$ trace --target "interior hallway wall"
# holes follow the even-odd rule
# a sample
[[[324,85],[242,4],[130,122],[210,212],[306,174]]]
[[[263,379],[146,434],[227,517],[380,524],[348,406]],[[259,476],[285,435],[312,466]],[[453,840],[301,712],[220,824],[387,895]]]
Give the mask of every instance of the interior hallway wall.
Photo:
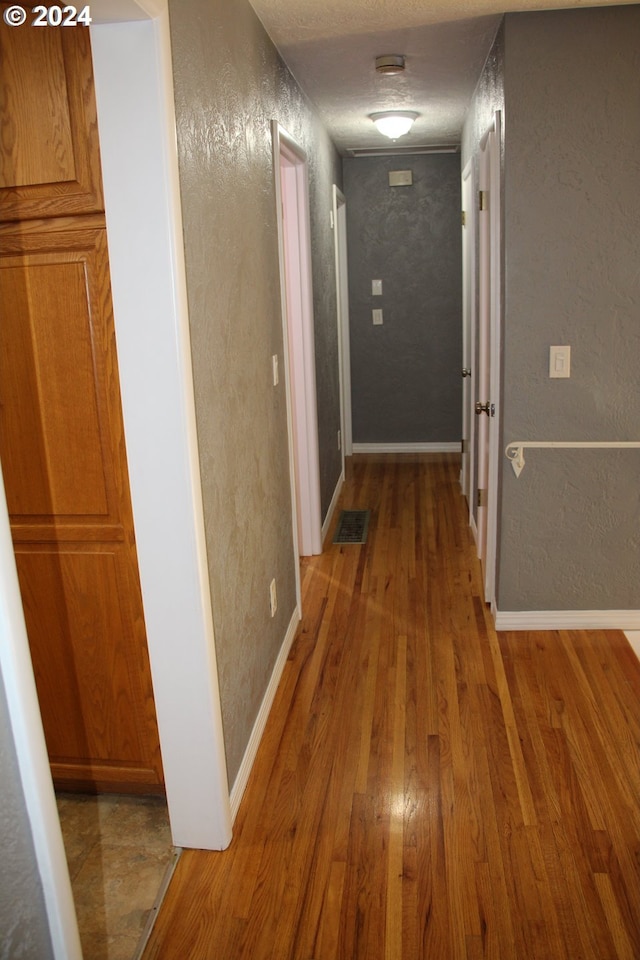
[[[454,154],[344,159],[344,189],[347,201],[353,437],[354,443],[460,442],[461,430],[462,284],[461,280],[460,157]],[[413,181],[410,186],[389,186],[389,171],[410,169]],[[382,279],[383,296],[372,296],[371,280]],[[372,309],[383,309],[383,325],[372,325]]]
[[[640,5],[506,15],[504,26],[504,250],[503,415],[501,451],[509,440],[613,441],[639,439],[640,403],[637,368],[640,355],[640,193]],[[530,450],[521,478],[517,480],[503,456],[499,538],[498,607],[501,611],[570,610],[640,610],[640,451]],[[491,97],[491,76],[486,71],[464,133],[467,156],[480,131],[476,119]],[[568,343],[571,347],[571,379],[549,379],[549,346]]]
[[[170,8],[183,217],[199,449],[215,635],[229,781],[234,782],[279,651],[296,605],[284,378],[273,388],[271,358],[276,353],[283,360],[276,211],[270,121],[275,118],[306,150],[309,161],[319,431],[323,512],[327,510],[342,468],[336,438],[340,426],[334,252],[329,216],[334,181],[341,185],[340,161],[331,141],[246,0],[171,0]],[[269,608],[269,584],[273,577],[277,582],[278,611],[272,620]]]

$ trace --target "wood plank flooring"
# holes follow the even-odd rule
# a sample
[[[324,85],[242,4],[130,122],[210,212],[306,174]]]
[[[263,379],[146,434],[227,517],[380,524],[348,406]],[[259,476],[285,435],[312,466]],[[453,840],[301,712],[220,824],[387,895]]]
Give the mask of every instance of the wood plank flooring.
[[[622,632],[541,632],[496,634],[481,595],[480,574],[458,484],[459,461],[455,455],[424,455],[351,457],[340,508],[372,510],[367,545],[327,545],[323,556],[303,561],[303,621],[291,651],[235,827],[233,845],[222,854],[188,850],[182,856],[144,956],[146,960],[396,960],[501,958],[505,960],[607,960],[640,958],[640,665]]]

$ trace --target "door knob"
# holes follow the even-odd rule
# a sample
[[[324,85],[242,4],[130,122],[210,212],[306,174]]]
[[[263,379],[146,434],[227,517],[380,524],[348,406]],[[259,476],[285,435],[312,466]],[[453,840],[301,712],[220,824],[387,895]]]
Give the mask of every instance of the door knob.
[[[471,369],[469,368],[463,368],[462,371],[462,378],[471,377]]]
[[[491,410],[492,404],[489,402],[484,403],[484,404],[479,401],[477,401],[475,405],[475,411],[476,415],[480,415],[482,413],[486,413],[490,417],[492,412]]]

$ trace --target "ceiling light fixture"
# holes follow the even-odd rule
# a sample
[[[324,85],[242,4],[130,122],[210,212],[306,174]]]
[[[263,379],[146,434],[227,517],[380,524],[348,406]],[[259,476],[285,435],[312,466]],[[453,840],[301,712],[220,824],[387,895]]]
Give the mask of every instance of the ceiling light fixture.
[[[378,73],[389,75],[399,74],[405,70],[405,58],[401,55],[386,55],[375,58],[375,68]]]
[[[408,133],[419,113],[411,111],[385,111],[376,113],[370,115],[371,119],[381,133],[393,140]]]

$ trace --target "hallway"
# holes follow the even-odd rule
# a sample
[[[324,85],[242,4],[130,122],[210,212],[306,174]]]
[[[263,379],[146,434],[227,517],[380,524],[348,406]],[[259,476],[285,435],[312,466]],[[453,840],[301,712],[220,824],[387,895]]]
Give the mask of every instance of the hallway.
[[[481,597],[480,572],[458,483],[459,457],[451,454],[419,454],[401,457],[362,455],[351,458],[340,507],[372,510],[366,545],[326,545],[324,555],[302,561],[304,619],[293,645],[227,852],[184,851],[144,955],[145,960],[287,960],[389,960],[501,958],[505,960],[599,960],[640,957],[640,666],[622,632],[496,633]]]

